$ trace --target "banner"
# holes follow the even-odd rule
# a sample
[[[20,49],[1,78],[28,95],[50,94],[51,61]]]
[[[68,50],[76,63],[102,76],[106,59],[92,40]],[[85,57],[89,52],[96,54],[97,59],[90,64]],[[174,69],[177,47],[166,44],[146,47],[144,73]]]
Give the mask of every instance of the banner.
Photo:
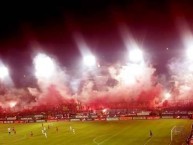
[[[31,118],[26,117],[24,118],[20,118],[20,120],[26,120],[24,121],[29,120],[34,120]]]
[[[182,119],[186,119],[190,117],[188,116],[184,115],[186,116],[181,116]]]
[[[188,112],[186,111],[178,111],[174,113],[177,115],[188,115]]]
[[[132,117],[121,117],[118,119],[123,120],[132,120]]]
[[[76,115],[75,118],[83,119],[84,118],[88,118],[88,116],[84,115]]]
[[[93,118],[97,118],[99,116],[95,115],[92,115],[89,117]]]
[[[80,119],[70,119],[70,121],[80,121]]]
[[[173,115],[175,113],[173,112],[163,112],[160,114],[165,115]]]
[[[109,117],[105,120],[110,121],[116,121],[120,119],[117,117]]]
[[[35,118],[39,120],[41,120],[45,117],[42,115],[34,115],[34,119]]]
[[[7,117],[7,120],[16,120],[17,119],[16,116],[14,117]]]
[[[91,118],[87,118],[86,121],[93,121],[95,119]]]
[[[163,116],[160,118],[165,119],[173,119],[175,117],[171,116]]]
[[[34,115],[35,118],[43,118],[45,116],[41,115]]]
[[[106,118],[96,118],[93,120],[98,121],[106,121]]]
[[[71,121],[68,119],[57,119],[57,121]]]
[[[36,120],[36,122],[41,123],[42,122],[46,122],[46,120]]]
[[[34,123],[36,121],[32,120],[29,120],[28,123]]]
[[[129,113],[126,115],[131,116],[136,116],[138,114],[134,113]]]
[[[3,121],[4,124],[10,124],[14,123],[14,121]]]
[[[15,121],[13,122],[15,123],[25,123],[25,121],[17,120]]]
[[[143,120],[147,118],[143,116],[139,117],[141,116],[139,116],[135,117],[132,118],[135,120]]]
[[[188,114],[193,114],[193,111],[188,111]]]
[[[160,119],[160,116],[148,116],[147,119],[150,120]]]
[[[49,116],[48,117],[49,120],[53,120],[57,119],[57,117]]]
[[[143,111],[145,112],[140,112],[136,114],[139,116],[147,116],[152,112],[148,111]]]

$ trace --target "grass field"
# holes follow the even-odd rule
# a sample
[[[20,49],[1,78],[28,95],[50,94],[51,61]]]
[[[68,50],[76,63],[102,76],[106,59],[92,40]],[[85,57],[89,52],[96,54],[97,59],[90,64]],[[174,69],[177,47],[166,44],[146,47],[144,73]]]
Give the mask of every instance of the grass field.
[[[42,127],[42,123],[20,124],[0,124],[0,145],[170,145],[168,144],[175,145],[180,145],[185,144],[185,140],[190,131],[190,127],[193,121],[189,120],[165,120],[138,120],[122,121],[100,122],[64,122],[44,123],[44,127],[48,127],[48,123],[50,127],[47,131],[48,138],[45,138],[41,131]],[[171,129],[175,126],[183,126],[184,129],[182,134],[174,136],[172,144],[170,140],[170,135]],[[14,127],[16,131],[16,134],[12,133],[8,135],[7,127]],[[154,134],[152,138],[149,137],[149,132],[150,128]],[[69,131],[70,126],[75,129],[75,134]],[[32,131],[34,135],[31,138],[30,133]],[[59,129],[57,134],[56,127]]]

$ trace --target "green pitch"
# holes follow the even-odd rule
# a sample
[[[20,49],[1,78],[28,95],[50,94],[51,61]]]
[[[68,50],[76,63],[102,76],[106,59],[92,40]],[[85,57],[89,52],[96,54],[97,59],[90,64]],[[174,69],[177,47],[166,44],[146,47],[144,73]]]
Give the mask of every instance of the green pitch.
[[[122,121],[100,122],[64,122],[44,123],[44,127],[48,128],[49,124],[49,129],[47,129],[47,134],[48,138],[43,135],[41,130],[42,128],[42,123],[22,124],[0,124],[0,145],[168,145],[171,143],[171,145],[182,145],[190,131],[190,127],[193,122],[192,120],[165,120],[138,120]],[[170,142],[170,133],[173,126],[183,126],[184,128],[183,132],[179,135],[174,135],[174,139],[172,143]],[[8,133],[8,127],[14,127],[16,131],[15,135],[12,131],[10,136]],[[154,134],[152,138],[149,137],[149,132],[150,128]],[[75,129],[75,134],[70,130],[70,126]],[[31,131],[33,132],[33,136],[29,136]],[[58,132],[56,131],[56,127],[58,127]]]

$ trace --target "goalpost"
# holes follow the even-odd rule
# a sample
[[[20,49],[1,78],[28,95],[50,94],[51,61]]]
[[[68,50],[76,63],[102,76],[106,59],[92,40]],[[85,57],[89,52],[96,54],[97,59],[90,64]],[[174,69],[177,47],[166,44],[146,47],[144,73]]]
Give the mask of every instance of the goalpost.
[[[173,141],[173,132],[176,126],[174,126],[171,130],[171,141]]]
[[[171,143],[174,139],[174,136],[176,141],[180,141],[184,136],[184,126],[174,126],[171,130]]]

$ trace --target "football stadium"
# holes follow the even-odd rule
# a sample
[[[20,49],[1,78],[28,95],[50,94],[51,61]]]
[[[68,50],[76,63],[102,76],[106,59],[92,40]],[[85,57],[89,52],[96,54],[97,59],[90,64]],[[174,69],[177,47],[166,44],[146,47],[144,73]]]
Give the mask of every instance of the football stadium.
[[[1,125],[0,142],[2,144],[11,144],[15,145],[30,144],[28,145],[37,144],[42,144],[49,145],[60,144],[76,145],[74,144],[83,145],[132,145],[167,145],[179,145],[186,144],[186,138],[190,133],[192,121],[184,119],[166,119],[146,120],[137,120],[103,121],[86,121],[82,122],[74,121],[69,121],[47,122],[43,124],[46,128],[47,137],[42,133],[42,123],[30,123],[22,124],[24,123],[4,124]],[[8,127],[16,129],[16,134],[12,129],[10,134],[8,134],[7,129]],[[69,128],[75,129],[75,133]],[[152,132],[152,136],[150,136],[150,129]]]
[[[90,0],[72,0],[59,3],[47,1],[43,3],[28,2],[26,6],[24,4],[17,6],[12,3],[0,9],[0,117],[0,145],[193,145],[193,28],[193,1],[157,1],[143,0],[139,1],[129,0]]]

